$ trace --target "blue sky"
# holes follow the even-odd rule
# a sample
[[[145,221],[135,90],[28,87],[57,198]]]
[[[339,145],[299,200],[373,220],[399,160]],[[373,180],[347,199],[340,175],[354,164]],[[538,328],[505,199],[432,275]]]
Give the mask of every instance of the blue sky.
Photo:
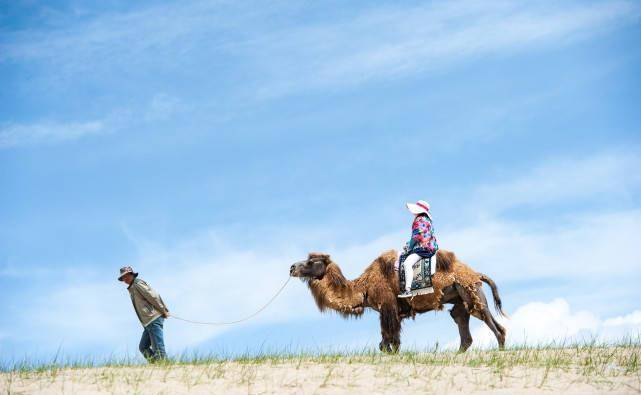
[[[641,254],[637,248],[641,227],[641,3],[637,1],[584,2],[437,2],[303,3],[106,1],[97,3],[56,1],[47,4],[17,1],[0,3],[0,296],[0,358],[7,362],[27,355],[46,359],[60,348],[68,355],[135,354],[140,328],[123,286],[114,280],[120,266],[132,264],[161,294],[175,314],[203,320],[236,319],[261,305],[284,281],[290,264],[312,250],[330,252],[348,277],[354,277],[383,250],[400,247],[409,234],[410,217],[403,203],[425,198],[432,204],[440,245],[497,281],[509,313],[512,342],[599,335],[609,339],[640,332]],[[266,347],[334,347],[341,349],[376,345],[380,334],[374,313],[354,322],[318,313],[304,285],[293,281],[273,306],[254,321],[237,327],[203,328],[169,320],[165,331],[170,354],[190,350],[234,353]],[[447,313],[427,314],[404,326],[404,348],[456,342],[456,330]],[[490,344],[486,332],[476,324],[477,345]]]

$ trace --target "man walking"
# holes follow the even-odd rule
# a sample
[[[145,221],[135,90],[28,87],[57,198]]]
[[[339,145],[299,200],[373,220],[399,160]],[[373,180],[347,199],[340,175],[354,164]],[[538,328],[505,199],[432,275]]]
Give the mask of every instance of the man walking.
[[[138,278],[138,273],[134,272],[132,268],[128,266],[120,269],[120,276],[117,278],[128,285],[128,289],[133,305],[135,311],[144,329],[139,345],[139,350],[149,362],[153,362],[166,359],[166,355],[163,337],[163,327],[164,319],[169,317],[169,312],[162,299],[158,293],[154,290],[144,281]]]

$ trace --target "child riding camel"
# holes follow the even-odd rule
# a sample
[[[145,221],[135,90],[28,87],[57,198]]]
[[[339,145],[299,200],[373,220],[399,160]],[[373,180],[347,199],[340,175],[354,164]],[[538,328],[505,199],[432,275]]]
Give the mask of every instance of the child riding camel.
[[[432,223],[429,204],[425,200],[420,200],[414,204],[410,203],[406,204],[407,208],[415,217],[412,224],[412,235],[410,241],[406,243],[403,254],[399,258],[399,262],[402,264],[405,275],[405,290],[400,293],[397,297],[404,298],[411,297],[411,287],[413,275],[413,270],[412,266],[422,258],[430,258],[438,251],[438,246]]]

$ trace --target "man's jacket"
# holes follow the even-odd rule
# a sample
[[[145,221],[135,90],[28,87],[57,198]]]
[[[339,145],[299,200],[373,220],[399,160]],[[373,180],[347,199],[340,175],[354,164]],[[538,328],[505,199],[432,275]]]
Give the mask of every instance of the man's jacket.
[[[157,318],[166,314],[169,312],[162,299],[158,293],[154,290],[144,281],[142,279],[136,278],[132,284],[128,288],[133,305],[137,315],[142,325],[146,327],[150,323]]]

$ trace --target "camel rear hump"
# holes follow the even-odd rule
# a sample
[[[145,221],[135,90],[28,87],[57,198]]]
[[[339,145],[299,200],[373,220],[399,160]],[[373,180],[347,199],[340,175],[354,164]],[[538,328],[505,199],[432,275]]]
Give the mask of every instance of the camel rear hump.
[[[452,252],[444,250],[437,250],[436,271],[450,272],[456,260],[456,255]]]

